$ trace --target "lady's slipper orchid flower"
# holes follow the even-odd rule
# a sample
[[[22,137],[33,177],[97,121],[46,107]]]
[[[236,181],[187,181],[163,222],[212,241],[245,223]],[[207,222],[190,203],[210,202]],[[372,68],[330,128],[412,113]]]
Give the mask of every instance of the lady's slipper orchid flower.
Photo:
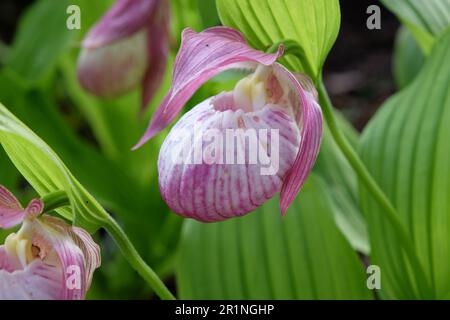
[[[163,198],[175,213],[206,222],[217,221],[249,213],[281,191],[280,206],[283,215],[300,190],[312,168],[319,150],[322,134],[322,116],[315,89],[307,76],[292,73],[276,61],[282,54],[283,46],[274,54],[267,54],[249,47],[241,33],[233,29],[225,27],[215,27],[197,33],[189,29],[184,29],[181,47],[174,64],[172,87],[153,117],[145,134],[136,147],[140,146],[171,123],[197,89],[210,78],[227,69],[244,68],[255,71],[239,81],[231,92],[223,92],[202,102],[184,115],[170,132],[161,148],[158,162],[160,190]],[[226,139],[234,133],[237,139],[234,144]],[[235,161],[239,155],[246,158],[244,162]],[[248,137],[249,150],[245,149]],[[237,134],[240,128],[244,135]],[[260,160],[251,162],[252,157]],[[257,140],[249,139],[258,136]],[[210,150],[213,141],[215,146]]]
[[[0,228],[9,228],[22,223],[20,230],[16,233],[10,234],[6,239],[4,245],[0,246],[0,300],[26,300],[30,299],[47,300],[84,299],[86,293],[89,288],[94,270],[100,266],[100,249],[87,232],[82,229],[70,226],[60,219],[47,215],[42,215],[44,205],[41,199],[33,199],[27,207],[23,208],[17,199],[4,187],[0,185]]]
[[[95,95],[105,97],[114,97],[128,92],[141,84],[142,88],[142,107],[146,106],[161,83],[164,73],[169,47],[169,8],[167,0],[118,0],[115,4],[89,32],[83,42],[78,62],[78,78],[83,88]]]

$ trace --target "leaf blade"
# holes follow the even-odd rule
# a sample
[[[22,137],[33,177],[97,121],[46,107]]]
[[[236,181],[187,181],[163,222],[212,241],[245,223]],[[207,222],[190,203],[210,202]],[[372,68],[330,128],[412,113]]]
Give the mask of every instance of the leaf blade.
[[[280,219],[277,199],[273,199],[250,215],[214,224],[204,224],[190,220],[186,221],[181,244],[179,266],[177,270],[181,298],[194,299],[235,299],[239,298],[254,299],[371,299],[371,294],[367,288],[363,267],[356,254],[336,227],[332,213],[332,204],[324,184],[317,178],[312,176],[284,219]],[[209,278],[207,287],[214,286],[215,296],[208,296],[212,292],[197,283],[204,278]],[[210,268],[218,263],[210,263],[219,250],[222,256],[220,268]],[[217,246],[202,247],[202,242],[207,242],[213,237],[219,237],[213,241]],[[222,292],[228,288],[234,288],[235,292],[230,291]],[[240,240],[236,246],[236,238]]]

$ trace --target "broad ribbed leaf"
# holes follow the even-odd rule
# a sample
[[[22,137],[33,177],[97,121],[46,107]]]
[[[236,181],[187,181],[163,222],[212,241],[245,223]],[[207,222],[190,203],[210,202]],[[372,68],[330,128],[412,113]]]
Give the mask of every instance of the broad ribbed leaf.
[[[0,103],[0,142],[13,163],[16,167],[38,193],[43,196],[51,192],[62,190],[66,191],[71,201],[71,208],[67,208],[57,209],[60,214],[86,229],[93,231],[100,226],[101,221],[105,218],[106,213],[96,201],[81,185],[72,175],[53,150],[2,105]]]
[[[420,48],[409,31],[402,26],[398,31],[396,36],[394,53],[393,58],[393,73],[396,84],[399,89],[403,88],[412,81],[419,72],[424,62],[424,56]]]
[[[236,28],[244,34],[251,45],[262,50],[266,49],[274,43],[287,39],[296,41],[303,50],[303,56],[301,60],[292,56],[284,58],[284,63],[291,69],[297,71],[306,71],[310,70],[309,75],[315,80],[319,75],[326,57],[336,39],[340,24],[340,13],[339,2],[335,0],[250,0],[243,1],[239,0],[217,0],[219,15],[223,24]]]
[[[368,168],[397,209],[399,217],[406,228],[434,292],[434,298],[446,298],[450,291],[450,151],[449,145],[450,131],[450,30],[437,43],[418,76],[410,85],[386,102],[365,130],[362,139],[362,156]],[[382,295],[389,298],[433,298],[424,295],[424,288],[419,287],[402,253],[395,235],[390,225],[383,217],[382,210],[363,187],[362,191],[362,202],[367,218],[373,254],[372,262],[380,265],[382,272]]]
[[[450,25],[450,0],[381,0],[383,4],[397,16],[408,28],[414,36],[424,52],[428,53],[436,40]]]
[[[273,199],[254,212],[242,218],[235,218],[221,223],[204,224],[191,220],[186,221],[183,230],[177,274],[177,281],[181,298],[191,299],[371,299],[371,293],[366,286],[366,279],[362,263],[335,225],[332,204],[324,184],[318,178],[311,176],[298,198],[289,209],[285,218],[281,218],[277,199]]]

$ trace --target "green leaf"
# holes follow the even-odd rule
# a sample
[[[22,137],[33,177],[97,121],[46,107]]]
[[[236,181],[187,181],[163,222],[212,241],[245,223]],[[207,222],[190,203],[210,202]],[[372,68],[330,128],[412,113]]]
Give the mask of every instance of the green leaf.
[[[399,89],[406,87],[415,77],[419,72],[424,62],[424,56],[420,48],[409,31],[402,26],[397,33],[395,41],[395,46],[393,60],[393,71],[396,84]]]
[[[366,280],[362,263],[335,225],[330,198],[319,179],[311,176],[298,198],[289,209],[285,218],[281,218],[277,199],[273,199],[249,215],[218,223],[204,224],[191,220],[185,222],[182,238],[177,273],[177,281],[181,298],[186,299],[370,299],[372,295],[366,286]]]
[[[336,39],[340,25],[340,13],[339,2],[335,0],[248,0],[244,1],[238,0],[217,0],[219,15],[223,24],[237,29],[242,32],[253,47],[263,50],[282,40],[294,40],[299,44],[304,54],[301,60],[291,56],[287,57],[282,61],[292,70],[305,72],[311,70],[309,76],[316,80],[320,74],[324,62],[330,50]]]
[[[74,221],[74,223],[88,230],[93,231],[100,227],[103,220],[107,214],[104,210],[97,202],[81,185],[73,176],[64,164],[49,146],[30,130],[0,103],[0,142],[8,155],[15,166],[36,191],[42,196],[52,192],[62,190],[66,191],[71,202],[71,207],[58,209],[58,213],[66,218]]]
[[[450,0],[381,0],[384,5],[397,16],[410,31],[420,45],[424,53],[428,54],[430,51],[435,41],[450,25]]]
[[[320,151],[314,167],[314,173],[323,178],[327,185],[327,188],[334,205],[333,212],[337,225],[354,249],[367,255],[370,251],[369,240],[366,223],[360,205],[358,193],[358,181],[355,173],[342,153],[332,137],[327,125],[324,125],[324,133]],[[359,136],[351,126],[340,114],[336,113],[336,117],[350,142],[357,148]]]
[[[447,298],[450,291],[450,223],[449,215],[450,211],[450,150],[449,146],[450,128],[450,93],[449,89],[450,77],[450,30],[438,41],[419,74],[410,85],[387,101],[373,119],[363,133],[361,155],[368,168],[396,208],[400,218],[408,232],[434,292],[434,297],[424,297],[425,289],[418,286],[390,225],[383,219],[382,210],[365,189],[361,188],[362,205],[367,217],[372,250],[372,262],[381,266],[383,278],[382,294],[389,298]]]

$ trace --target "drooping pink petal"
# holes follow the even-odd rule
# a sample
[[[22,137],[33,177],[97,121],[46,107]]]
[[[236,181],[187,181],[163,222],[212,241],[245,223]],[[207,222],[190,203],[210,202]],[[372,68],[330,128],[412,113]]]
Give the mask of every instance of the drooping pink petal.
[[[142,85],[141,110],[144,110],[147,105],[151,100],[163,79],[166,67],[169,50],[170,22],[170,13],[168,1],[162,0],[159,5],[158,11],[150,22],[147,35],[148,39],[147,47],[148,60],[150,62],[146,71]]]
[[[280,64],[275,64],[274,69],[279,73],[281,77],[287,78],[297,93],[299,109],[297,117],[301,130],[301,141],[299,151],[292,167],[285,177],[282,188],[280,198],[280,205],[283,216],[287,209],[299,192],[313,167],[319,151],[322,135],[322,115],[320,107],[317,103],[313,92],[309,92],[303,88],[296,76],[290,72]]]
[[[131,35],[148,25],[152,19],[159,2],[164,0],[118,0],[115,4],[88,33],[82,44],[84,48],[95,48],[109,44],[119,39],[131,36]]]
[[[12,193],[4,187],[0,185],[0,228],[9,228],[14,226],[20,223],[23,219],[26,213],[26,212],[23,208],[20,203]]]
[[[241,33],[231,28],[225,27],[213,27],[198,33],[188,28],[183,31],[182,38],[182,43],[174,64],[172,87],[155,113],[146,132],[135,148],[135,149],[141,146],[169,124],[177,115],[181,110],[185,104],[198,88],[209,79],[221,72],[225,70],[233,68],[240,63],[244,62],[257,63],[265,65],[272,65],[282,53],[284,46],[280,46],[277,53],[273,54],[269,54],[253,49],[246,43],[245,39]]]
[[[43,206],[42,200],[38,199],[33,199],[25,210],[20,203],[14,195],[8,190],[4,187],[0,185],[0,227],[5,229],[13,227],[22,222],[24,218],[28,215],[39,215],[41,212],[42,214]]]

